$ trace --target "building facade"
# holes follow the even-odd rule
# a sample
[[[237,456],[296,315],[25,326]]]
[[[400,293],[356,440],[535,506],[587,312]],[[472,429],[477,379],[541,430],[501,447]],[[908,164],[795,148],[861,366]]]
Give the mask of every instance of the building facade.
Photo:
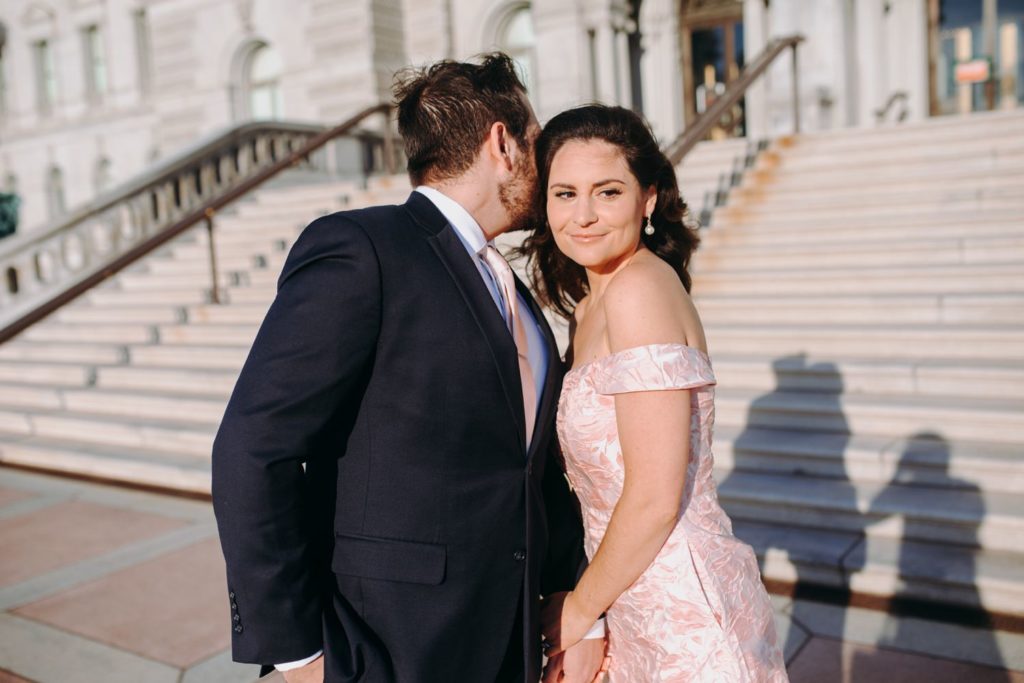
[[[541,121],[568,107],[595,100],[631,107],[645,114],[662,142],[675,138],[775,37],[804,35],[795,71],[803,130],[882,125],[979,109],[1017,106],[1024,98],[1021,40],[1024,33],[1024,0],[289,0],[6,0],[0,7],[0,187],[23,197],[20,231],[34,230],[166,156],[241,121],[269,118],[332,123],[388,96],[394,72],[403,66],[503,49],[518,59]],[[793,66],[784,54],[750,92],[717,135],[776,136],[793,130]],[[962,82],[971,63],[990,69],[987,83]]]

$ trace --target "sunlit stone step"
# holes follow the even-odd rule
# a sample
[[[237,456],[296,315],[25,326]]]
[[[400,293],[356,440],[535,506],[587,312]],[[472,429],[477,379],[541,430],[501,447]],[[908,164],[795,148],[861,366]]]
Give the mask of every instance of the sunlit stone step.
[[[934,434],[920,433],[903,438],[734,425],[717,425],[713,449],[716,469],[722,479],[733,471],[772,473],[782,475],[821,477],[834,480],[881,484],[895,483],[934,487],[938,496],[943,489],[989,490],[1013,494],[1024,485],[1024,449],[1018,444],[1005,444],[983,441],[951,441]]]
[[[1024,443],[1024,401],[987,398],[871,395],[822,392],[773,391],[767,394],[750,390],[725,388],[717,391],[716,418],[720,424],[733,427],[747,426],[846,434],[850,433],[904,438],[923,433],[934,433],[948,439],[1005,443]]]
[[[1024,498],[1015,494],[979,490],[975,487],[938,489],[897,483],[873,484],[837,479],[734,471],[716,474],[720,500],[729,514],[736,519],[860,533],[869,539],[878,538],[937,542],[965,546],[983,545],[986,549],[1024,552]]]

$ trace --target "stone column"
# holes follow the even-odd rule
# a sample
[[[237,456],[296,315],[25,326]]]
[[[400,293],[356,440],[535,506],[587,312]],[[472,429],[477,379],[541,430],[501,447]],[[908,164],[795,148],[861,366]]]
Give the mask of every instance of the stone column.
[[[675,139],[683,131],[682,86],[679,15],[677,3],[672,0],[645,0],[641,6],[640,17],[640,31],[642,38],[641,72],[643,81],[644,113],[660,142],[665,145]]]

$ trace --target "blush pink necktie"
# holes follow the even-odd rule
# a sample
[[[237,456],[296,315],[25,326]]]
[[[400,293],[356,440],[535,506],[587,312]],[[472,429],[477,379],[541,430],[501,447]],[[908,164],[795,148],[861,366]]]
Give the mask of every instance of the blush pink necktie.
[[[528,341],[521,317],[518,313],[518,303],[512,270],[505,259],[493,245],[487,244],[480,254],[494,274],[502,291],[504,308],[517,349],[526,423],[526,443],[529,447],[536,419],[536,387],[528,355]]]

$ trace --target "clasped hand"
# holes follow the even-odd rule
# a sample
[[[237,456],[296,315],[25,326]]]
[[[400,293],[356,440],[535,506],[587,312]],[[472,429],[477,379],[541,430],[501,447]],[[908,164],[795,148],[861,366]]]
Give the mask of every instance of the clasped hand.
[[[601,680],[608,665],[606,654],[606,638],[583,639],[595,620],[586,616],[576,606],[570,591],[551,595],[543,600],[541,612],[542,640],[548,660],[544,672],[543,683],[592,683]]]

